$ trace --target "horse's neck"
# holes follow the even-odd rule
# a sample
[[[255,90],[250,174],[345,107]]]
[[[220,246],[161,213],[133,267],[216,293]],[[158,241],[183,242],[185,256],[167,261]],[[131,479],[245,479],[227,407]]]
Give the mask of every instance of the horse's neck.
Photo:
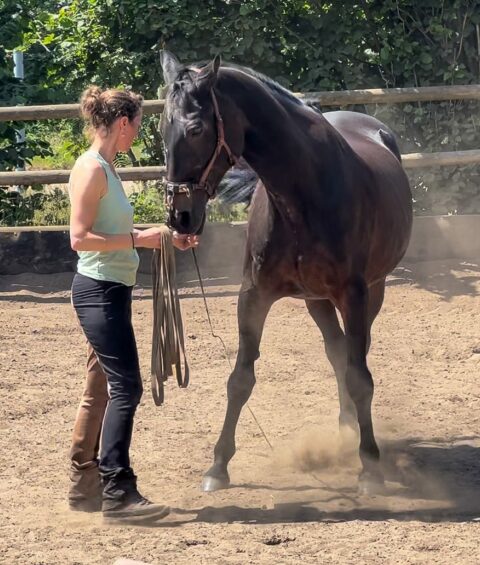
[[[279,202],[289,202],[292,207],[300,197],[304,202],[311,196],[313,182],[317,187],[322,177],[328,178],[333,166],[332,155],[335,151],[336,139],[338,135],[322,115],[303,105],[297,105],[293,102],[271,92],[263,85],[252,79],[246,79],[247,84],[242,82],[234,88],[230,88],[231,95],[239,111],[243,113],[246,126],[244,151],[243,156],[260,177],[268,192]]]
[[[245,138],[244,157],[256,171],[268,187],[277,187],[280,191],[284,182],[287,181],[296,167],[296,159],[298,155],[299,144],[288,115],[284,109],[275,105],[264,111],[260,108],[247,108],[246,112],[249,125]]]

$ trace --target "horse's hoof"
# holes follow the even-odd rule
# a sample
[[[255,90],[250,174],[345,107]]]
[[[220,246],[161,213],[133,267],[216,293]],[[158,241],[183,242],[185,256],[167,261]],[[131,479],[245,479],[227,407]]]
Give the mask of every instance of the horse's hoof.
[[[205,475],[202,481],[202,492],[212,492],[224,489],[227,489],[230,485],[230,481],[228,477],[224,478],[219,478]]]
[[[386,493],[383,477],[381,474],[377,474],[364,473],[359,477],[358,488],[358,492],[360,495],[369,496],[382,495]]]

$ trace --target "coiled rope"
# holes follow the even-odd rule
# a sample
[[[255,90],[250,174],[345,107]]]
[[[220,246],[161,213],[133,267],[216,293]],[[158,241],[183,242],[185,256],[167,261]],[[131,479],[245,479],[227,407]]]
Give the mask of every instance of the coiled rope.
[[[175,373],[178,385],[183,388],[187,387],[189,382],[189,369],[185,352],[183,326],[176,282],[176,273],[174,249],[170,230],[166,226],[161,228],[161,248],[154,250],[152,260],[153,298],[153,328],[151,366],[151,388],[154,401],[158,407],[164,403],[164,382]]]

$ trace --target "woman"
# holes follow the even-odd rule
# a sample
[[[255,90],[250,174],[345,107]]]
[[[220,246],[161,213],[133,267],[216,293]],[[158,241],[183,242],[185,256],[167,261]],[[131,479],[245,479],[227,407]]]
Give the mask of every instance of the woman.
[[[129,452],[135,411],[142,394],[142,387],[137,350],[131,319],[132,292],[139,261],[136,247],[157,248],[161,245],[160,231],[157,227],[141,231],[133,229],[133,211],[112,162],[117,152],[128,151],[138,133],[142,117],[142,97],[129,91],[115,90],[102,91],[93,85],[85,91],[81,100],[82,115],[89,121],[92,140],[91,147],[77,160],[71,173],[69,188],[71,204],[70,234],[71,246],[80,255],[72,287],[72,302],[88,342],[87,383],[75,422],[71,455],[72,462],[69,500],[71,509],[91,511],[101,507],[104,517],[112,521],[138,521],[158,519],[168,514],[168,507],[152,503],[139,494],[136,485],[136,478],[130,465]],[[182,251],[199,244],[197,236],[180,236],[174,232],[173,244]],[[101,432],[100,459],[96,463]]]

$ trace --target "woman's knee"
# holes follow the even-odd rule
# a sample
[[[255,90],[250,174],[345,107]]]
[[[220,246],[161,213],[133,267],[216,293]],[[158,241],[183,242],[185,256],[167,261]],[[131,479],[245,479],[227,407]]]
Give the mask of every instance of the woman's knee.
[[[133,388],[132,393],[132,402],[137,406],[140,402],[141,398],[143,394],[143,385],[140,377],[139,377]]]
[[[127,404],[132,407],[136,407],[139,403],[143,393],[143,386],[141,378],[139,374],[133,375],[125,375],[121,378],[117,379],[113,382],[110,381],[108,386],[110,399],[111,402],[120,402],[124,404]]]

